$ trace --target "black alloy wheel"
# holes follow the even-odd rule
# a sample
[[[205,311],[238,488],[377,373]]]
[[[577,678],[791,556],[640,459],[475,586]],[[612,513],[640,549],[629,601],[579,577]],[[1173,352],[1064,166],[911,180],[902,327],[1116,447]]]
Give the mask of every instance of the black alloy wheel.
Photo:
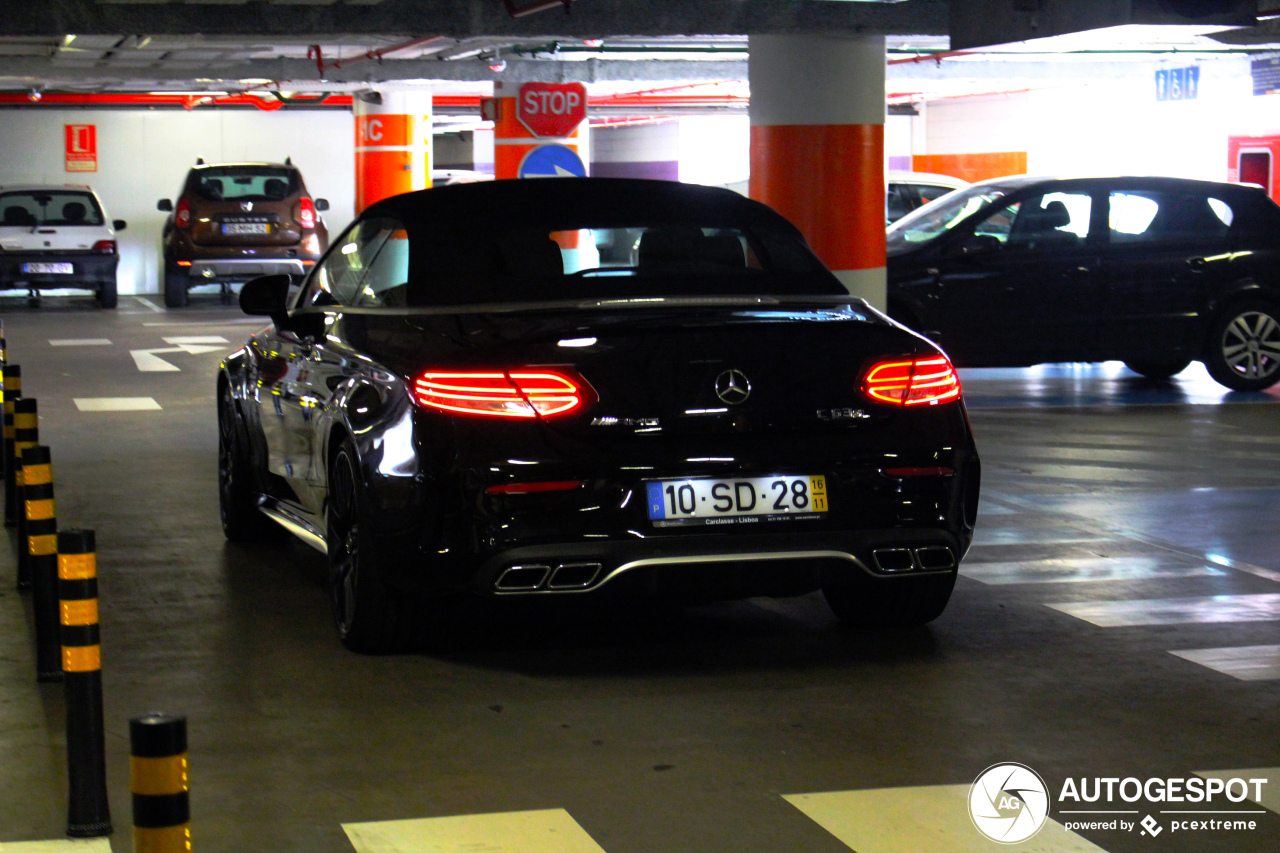
[[[225,385],[220,386],[218,404],[218,468],[220,515],[224,534],[228,540],[235,542],[248,542],[266,538],[279,532],[280,528],[258,510],[258,494],[253,484],[252,471],[245,434],[238,417],[229,387]]]
[[[417,596],[391,589],[386,583],[371,526],[357,454],[350,439],[345,439],[330,466],[326,541],[330,571],[330,585],[335,625],[342,643],[348,650],[366,654],[385,654],[414,650],[421,642],[421,631],[425,618]]]
[[[1191,364],[1191,359],[1172,359],[1164,361],[1156,360],[1148,361],[1138,360],[1125,362],[1125,366],[1130,370],[1148,379],[1155,380],[1167,379],[1180,373]]]
[[[834,581],[823,585],[823,594],[829,606],[840,622],[852,628],[909,628],[923,625],[939,617],[949,601],[957,576],[955,571],[937,574],[877,579],[862,578],[855,580]]]
[[[1280,312],[1270,302],[1252,301],[1229,306],[1211,328],[1205,360],[1206,369],[1217,382],[1235,391],[1259,391],[1270,387],[1280,379]]]

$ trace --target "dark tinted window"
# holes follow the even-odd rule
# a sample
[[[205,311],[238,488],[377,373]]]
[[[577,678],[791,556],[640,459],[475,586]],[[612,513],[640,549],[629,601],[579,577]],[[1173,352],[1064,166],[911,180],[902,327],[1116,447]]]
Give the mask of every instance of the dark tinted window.
[[[358,223],[347,230],[333,246],[310,279],[300,304],[321,307],[334,304],[352,307],[404,307],[407,303],[407,289],[409,262],[409,237],[401,223],[391,218],[373,218]]]
[[[188,184],[188,192],[209,201],[237,200],[270,201],[286,198],[298,190],[297,170],[278,167],[254,166],[216,166],[193,171]]]
[[[1108,211],[1110,240],[1112,244],[1151,243],[1183,243],[1226,238],[1235,218],[1235,210],[1227,202],[1198,193],[1187,193],[1134,190],[1111,192]]]
[[[27,226],[66,226],[79,225],[100,226],[105,223],[102,211],[93,195],[89,192],[56,190],[52,191],[29,191],[0,193],[0,227]]]
[[[975,235],[993,239],[1008,250],[1017,251],[1083,245],[1089,232],[1092,203],[1090,194],[1082,192],[1053,192],[1030,197],[1000,208],[979,223],[975,229]]]

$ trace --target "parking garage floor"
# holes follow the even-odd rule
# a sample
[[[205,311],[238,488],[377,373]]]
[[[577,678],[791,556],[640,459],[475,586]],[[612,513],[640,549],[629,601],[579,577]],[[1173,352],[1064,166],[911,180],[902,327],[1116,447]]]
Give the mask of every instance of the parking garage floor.
[[[841,629],[819,595],[688,608],[474,607],[460,623],[458,641],[439,653],[370,659],[343,651],[330,626],[322,560],[300,544],[242,548],[223,541],[217,513],[213,379],[219,358],[258,323],[206,295],[184,311],[163,311],[155,298],[122,297],[118,311],[97,311],[87,299],[46,298],[38,311],[19,299],[0,302],[10,362],[22,364],[24,395],[39,399],[41,443],[51,446],[60,525],[95,529],[99,553],[109,786],[116,853],[131,850],[127,719],[155,709],[185,714],[189,721],[193,847],[199,851],[570,851],[726,853],[1035,850],[1270,852],[1280,849],[1280,395],[1225,393],[1195,365],[1168,383],[1148,383],[1111,364],[962,373],[985,472],[979,531],[947,612],[923,630],[874,634]],[[13,549],[0,549],[0,843],[61,838],[67,821],[62,687],[35,684],[29,597],[15,592]],[[1066,779],[1196,777],[1270,779],[1252,798],[1204,805],[1120,801],[1109,807],[1134,828],[1068,831],[1077,811],[1102,807],[1058,798]],[[970,784],[990,764],[1019,761],[1041,774],[1054,798],[1050,824],[1025,845],[998,845],[977,835],[964,805]],[[1229,832],[1176,829],[1192,810],[1238,812],[1256,828]],[[1146,835],[1139,822],[1150,815],[1160,832]]]

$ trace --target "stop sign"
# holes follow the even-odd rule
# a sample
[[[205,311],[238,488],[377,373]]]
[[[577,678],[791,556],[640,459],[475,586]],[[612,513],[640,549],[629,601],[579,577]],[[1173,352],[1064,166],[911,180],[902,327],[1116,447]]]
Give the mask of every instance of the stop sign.
[[[580,83],[551,83],[529,82],[520,87],[517,99],[517,118],[534,135],[540,137],[568,137],[586,117],[586,88]]]

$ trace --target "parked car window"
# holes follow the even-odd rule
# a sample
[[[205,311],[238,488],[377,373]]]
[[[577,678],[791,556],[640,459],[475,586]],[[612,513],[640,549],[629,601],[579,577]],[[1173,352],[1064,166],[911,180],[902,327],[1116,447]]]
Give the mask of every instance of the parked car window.
[[[1088,234],[1092,204],[1090,194],[1081,192],[1073,193],[1054,192],[1032,197],[1003,207],[978,224],[974,232],[977,236],[993,238],[1010,250],[1019,251],[1042,248],[1048,245],[1067,247],[1083,243]]]
[[[1131,190],[1111,192],[1109,215],[1110,241],[1115,244],[1168,242],[1172,243],[1225,238],[1235,215],[1228,203],[1199,194]]]
[[[384,299],[395,299],[381,294],[396,285],[403,286],[407,278],[407,239],[401,241],[404,245],[403,250],[393,250],[388,256],[376,279],[366,282],[366,278],[384,246],[393,233],[403,233],[403,227],[397,220],[376,218],[362,221],[345,232],[319,266],[311,280],[301,304],[312,306],[338,305],[351,306],[384,305]],[[397,275],[401,275],[400,282],[391,282]],[[397,259],[402,252],[403,257],[398,264]],[[368,284],[368,294],[363,290]]]
[[[204,168],[193,174],[193,184],[189,190],[209,201],[266,201],[279,200],[296,192],[296,171],[292,169],[266,166],[241,166],[232,165]]]
[[[358,307],[386,307],[397,308],[406,306],[409,274],[409,241],[407,232],[401,223],[395,220],[374,220],[381,224],[379,232],[371,237],[365,249],[360,252],[361,256],[373,255],[366,274],[355,296],[354,304]]]
[[[950,193],[932,204],[923,206],[908,214],[890,226],[886,233],[887,244],[890,249],[904,249],[909,245],[928,241],[951,229],[992,202],[1006,195],[1010,189],[986,184],[978,184]]]
[[[915,189],[919,197],[920,204],[926,204],[935,200],[955,190],[954,187],[935,185],[916,185]]]
[[[6,227],[21,226],[102,226],[105,220],[101,209],[92,193],[75,191],[57,191],[35,190],[0,193],[0,224]]]
[[[900,184],[889,184],[887,188],[886,217],[889,222],[898,220],[913,209],[918,206],[910,196],[910,190],[907,186]]]

